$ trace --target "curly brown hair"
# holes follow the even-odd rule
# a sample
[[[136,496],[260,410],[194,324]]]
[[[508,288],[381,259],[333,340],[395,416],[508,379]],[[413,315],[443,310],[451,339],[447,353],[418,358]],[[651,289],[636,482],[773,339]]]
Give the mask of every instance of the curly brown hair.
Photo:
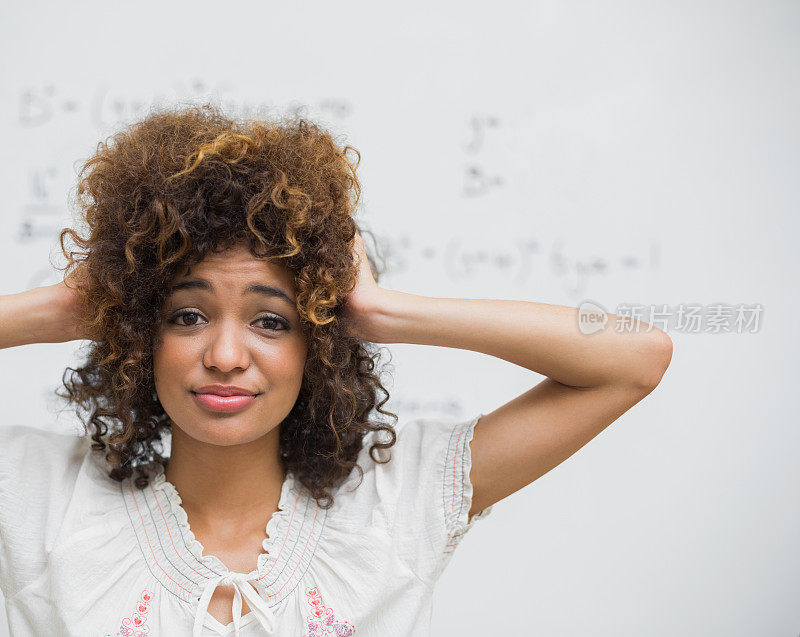
[[[85,238],[69,227],[60,231],[61,250],[69,262],[62,269],[82,268],[75,290],[79,300],[82,333],[92,335],[87,355],[78,369],[68,367],[61,378],[67,393],[55,393],[75,406],[95,451],[110,448],[104,457],[111,467],[108,475],[117,482],[135,474],[134,484],[143,489],[150,482],[145,468],[153,462],[165,462],[162,434],[173,426],[154,392],[153,353],[169,281],[211,252],[220,252],[243,240],[254,257],[281,260],[296,279],[297,309],[308,340],[308,353],[297,401],[280,426],[280,455],[285,470],[292,473],[325,509],[333,505],[331,490],[357,466],[363,480],[363,470],[356,462],[367,431],[388,430],[390,440],[371,445],[370,458],[376,448],[389,448],[397,441],[393,425],[369,418],[373,410],[397,420],[396,415],[381,408],[390,399],[377,368],[381,353],[374,344],[348,335],[343,299],[356,285],[357,267],[352,250],[358,226],[353,216],[362,191],[356,174],[361,154],[349,145],[341,148],[326,129],[297,115],[268,120],[234,120],[209,104],[156,111],[99,143],[95,154],[82,165],[76,190],[80,215],[87,226]],[[67,250],[64,239],[69,236],[81,251]],[[372,254],[367,256],[377,280],[380,274]],[[357,153],[355,166],[348,158],[348,149]]]

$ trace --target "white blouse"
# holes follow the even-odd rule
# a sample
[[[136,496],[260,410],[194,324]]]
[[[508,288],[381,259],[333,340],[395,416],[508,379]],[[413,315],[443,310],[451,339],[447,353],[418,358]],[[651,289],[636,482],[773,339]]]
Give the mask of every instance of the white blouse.
[[[128,479],[120,483],[111,479],[101,452],[92,452],[90,437],[55,433],[24,426],[0,427],[0,588],[5,596],[11,637],[46,635],[152,637],[227,635],[287,635],[309,637],[401,637],[429,635],[433,588],[466,531],[493,510],[489,507],[467,520],[472,498],[470,441],[480,415],[466,421],[420,418],[397,426],[397,443],[388,450],[374,451],[382,459],[392,455],[388,464],[377,464],[367,454],[372,441],[388,439],[384,432],[368,432],[358,460],[365,473],[361,485],[357,469],[334,492],[334,506],[322,510],[304,487],[289,474],[282,487],[278,509],[266,523],[266,538],[255,569],[247,574],[232,572],[195,539],[175,486],[165,479],[161,464],[151,469],[152,484],[140,491]],[[233,621],[225,626],[206,610],[217,585],[234,586]],[[251,610],[242,617],[243,600]]]

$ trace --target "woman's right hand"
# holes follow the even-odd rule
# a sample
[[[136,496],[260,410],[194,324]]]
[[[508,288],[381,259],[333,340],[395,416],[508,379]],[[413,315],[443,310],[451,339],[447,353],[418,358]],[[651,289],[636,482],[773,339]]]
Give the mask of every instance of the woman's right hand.
[[[80,308],[78,295],[75,289],[85,272],[85,265],[81,262],[62,282],[46,287],[52,292],[63,331],[61,342],[72,340],[92,339],[91,335],[85,334],[81,332],[79,317]]]
[[[80,332],[79,311],[79,302],[74,287],[84,271],[79,267],[59,284],[42,286],[17,293],[0,295],[0,349],[35,343],[57,343],[80,339],[97,340]]]

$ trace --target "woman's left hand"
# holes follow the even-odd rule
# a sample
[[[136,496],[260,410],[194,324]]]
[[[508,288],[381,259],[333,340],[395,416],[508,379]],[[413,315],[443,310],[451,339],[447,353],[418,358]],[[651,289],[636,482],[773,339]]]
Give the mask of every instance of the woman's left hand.
[[[387,297],[387,290],[379,287],[372,273],[360,233],[356,232],[353,249],[354,260],[358,265],[358,272],[356,285],[345,299],[344,314],[348,335],[365,340],[376,342],[380,342],[377,327],[377,321],[381,308]]]

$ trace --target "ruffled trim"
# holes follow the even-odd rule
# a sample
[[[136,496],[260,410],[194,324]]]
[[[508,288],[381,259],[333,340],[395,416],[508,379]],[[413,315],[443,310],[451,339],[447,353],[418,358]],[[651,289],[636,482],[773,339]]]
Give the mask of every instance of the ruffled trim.
[[[196,559],[211,570],[217,572],[231,572],[216,555],[204,555],[205,549],[201,542],[197,540],[188,522],[188,516],[182,505],[182,500],[175,486],[166,479],[163,465],[155,463],[151,470],[151,479],[153,488],[159,490],[166,496],[177,519],[179,529],[185,541],[187,548]],[[248,578],[263,575],[267,570],[267,564],[276,560],[272,548],[276,538],[285,535],[290,519],[289,502],[295,491],[296,481],[292,473],[287,473],[286,478],[282,486],[278,507],[272,514],[265,527],[266,537],[261,545],[266,552],[258,555],[256,568],[247,574]]]
[[[271,608],[277,607],[292,593],[308,569],[324,530],[327,513],[314,502],[308,490],[291,474],[287,474],[282,486],[277,509],[266,522],[263,546],[267,552],[259,554],[255,569],[246,574],[229,570],[217,556],[204,554],[204,547],[193,533],[176,487],[166,479],[164,466],[160,463],[152,463],[143,469],[150,479],[149,488],[136,490],[128,480],[120,484],[120,493],[144,560],[153,575],[166,590],[188,604],[195,613],[210,579],[232,577],[249,582],[262,599],[268,600]]]
[[[444,490],[445,518],[448,539],[444,550],[445,554],[451,554],[464,536],[478,520],[484,519],[492,512],[493,505],[485,508],[468,519],[468,515],[472,505],[474,487],[469,477],[472,463],[470,443],[473,439],[475,427],[484,414],[480,414],[469,421],[455,425],[452,431],[445,456]]]

